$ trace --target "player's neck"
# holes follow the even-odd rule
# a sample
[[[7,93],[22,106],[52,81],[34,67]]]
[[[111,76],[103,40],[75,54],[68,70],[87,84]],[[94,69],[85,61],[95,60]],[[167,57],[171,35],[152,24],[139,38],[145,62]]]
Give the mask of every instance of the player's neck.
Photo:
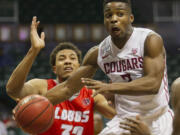
[[[65,78],[57,77],[56,79],[58,83],[61,83],[67,80],[67,78]]]
[[[130,27],[125,37],[121,38],[113,38],[112,36],[112,40],[115,45],[120,49],[122,49],[131,36],[133,32],[134,28],[133,30],[133,27]]]

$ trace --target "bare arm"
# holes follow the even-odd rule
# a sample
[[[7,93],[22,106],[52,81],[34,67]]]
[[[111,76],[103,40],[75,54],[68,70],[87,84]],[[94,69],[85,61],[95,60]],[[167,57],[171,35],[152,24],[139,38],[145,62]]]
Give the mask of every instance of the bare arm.
[[[115,109],[111,107],[108,103],[108,102],[104,96],[100,94],[98,94],[94,97],[95,105],[94,104],[95,108],[94,109],[100,113],[105,117],[111,119],[116,115],[116,113]]]
[[[173,109],[175,109],[179,106],[177,106],[179,102],[180,104],[180,78],[178,78],[172,83],[171,88],[171,100],[172,98],[171,103],[173,107]]]
[[[173,131],[172,135],[175,135],[180,134],[180,128],[179,130],[180,120],[180,116],[179,118],[180,112],[180,78],[177,78],[173,83],[171,87],[171,103],[174,110],[174,116],[173,127]]]
[[[31,27],[31,31],[30,35],[31,39],[31,47],[28,52],[24,58],[18,65],[11,75],[8,81],[6,86],[6,90],[9,96],[16,100],[17,98],[21,98],[29,94],[31,94],[40,93],[34,89],[36,89],[36,87],[33,87],[34,81],[31,81],[27,83],[25,83],[28,74],[36,57],[42,48],[44,48],[45,44],[44,40],[45,38],[45,34],[43,33],[41,33],[41,37],[38,36],[37,29],[39,22],[37,22],[37,18],[35,17],[34,16],[32,22]],[[41,80],[37,80],[40,81],[41,83]]]
[[[75,93],[76,93],[84,86],[82,82],[81,83],[81,78],[84,77],[89,77],[91,78],[95,73],[98,66],[97,65],[97,59],[98,51],[98,47],[94,47],[89,50],[84,59],[83,62],[82,66],[70,77],[64,82],[51,89],[51,90],[47,92],[45,96],[54,104],[56,104],[65,100],[69,98]]]

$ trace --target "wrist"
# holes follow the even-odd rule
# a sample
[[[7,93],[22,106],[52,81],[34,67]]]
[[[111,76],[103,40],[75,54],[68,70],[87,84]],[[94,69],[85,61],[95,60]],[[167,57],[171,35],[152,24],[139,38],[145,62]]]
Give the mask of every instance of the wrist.
[[[39,53],[41,49],[39,49],[31,47],[29,50],[30,53],[38,54]]]

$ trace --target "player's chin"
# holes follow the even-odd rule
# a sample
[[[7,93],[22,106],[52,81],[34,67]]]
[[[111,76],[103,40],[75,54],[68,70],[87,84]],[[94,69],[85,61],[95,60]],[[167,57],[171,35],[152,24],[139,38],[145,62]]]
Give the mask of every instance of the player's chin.
[[[74,73],[72,72],[66,72],[65,74],[64,72],[63,78],[68,78]]]
[[[125,37],[124,34],[120,33],[118,34],[112,34],[111,36],[115,39],[121,39]]]

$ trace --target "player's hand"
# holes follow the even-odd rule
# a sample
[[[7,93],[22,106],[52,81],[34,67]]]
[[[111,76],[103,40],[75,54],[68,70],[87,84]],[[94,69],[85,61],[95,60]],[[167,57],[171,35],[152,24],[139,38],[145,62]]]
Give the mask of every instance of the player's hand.
[[[85,84],[88,89],[92,89],[96,91],[94,92],[93,96],[95,96],[99,93],[104,94],[102,93],[106,93],[110,92],[107,90],[110,90],[110,88],[109,84],[99,81],[88,78],[81,78],[83,84]]]
[[[17,105],[13,108],[12,113],[12,119],[15,120],[15,114],[17,110]],[[18,97],[16,100],[17,104],[20,100]]]
[[[45,40],[44,42],[45,37],[45,33],[43,31],[40,36],[40,38],[37,31],[37,29],[40,23],[41,22],[37,21],[37,17],[35,15],[32,20],[31,28],[30,33],[31,44],[31,48],[34,50],[39,51],[43,48],[45,47]]]
[[[123,133],[120,135],[151,135],[151,133],[149,127],[143,122],[142,121],[138,115],[136,118],[126,118],[125,121],[120,123],[120,128],[122,128],[126,130],[130,131],[130,133]]]

